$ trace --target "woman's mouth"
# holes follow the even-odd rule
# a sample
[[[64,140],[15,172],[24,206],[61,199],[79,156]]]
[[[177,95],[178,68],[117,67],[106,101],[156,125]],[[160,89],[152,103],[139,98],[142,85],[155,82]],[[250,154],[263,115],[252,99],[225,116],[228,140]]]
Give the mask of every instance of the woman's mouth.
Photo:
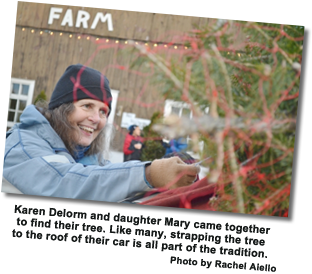
[[[90,134],[92,134],[94,132],[94,128],[89,127],[80,125],[78,125],[79,128],[84,131]]]

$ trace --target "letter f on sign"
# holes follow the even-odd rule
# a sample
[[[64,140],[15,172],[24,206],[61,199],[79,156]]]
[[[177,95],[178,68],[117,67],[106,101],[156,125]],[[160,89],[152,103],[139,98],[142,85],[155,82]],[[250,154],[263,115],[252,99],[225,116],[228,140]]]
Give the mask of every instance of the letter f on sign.
[[[58,8],[52,7],[50,10],[49,19],[48,18],[48,23],[50,26],[53,22],[53,19],[59,19],[60,17],[60,12],[61,14],[63,9],[62,8]]]

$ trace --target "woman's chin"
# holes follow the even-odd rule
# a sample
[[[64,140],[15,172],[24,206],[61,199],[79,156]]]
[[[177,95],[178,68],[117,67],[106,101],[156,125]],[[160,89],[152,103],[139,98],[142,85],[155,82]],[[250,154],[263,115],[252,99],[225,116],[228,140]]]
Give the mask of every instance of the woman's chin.
[[[87,140],[81,139],[78,143],[78,145],[86,147],[86,146],[90,146],[92,142],[92,140]]]
[[[85,132],[81,132],[80,136],[80,140],[78,141],[78,145],[83,146],[90,146],[94,139],[94,134],[87,133]]]

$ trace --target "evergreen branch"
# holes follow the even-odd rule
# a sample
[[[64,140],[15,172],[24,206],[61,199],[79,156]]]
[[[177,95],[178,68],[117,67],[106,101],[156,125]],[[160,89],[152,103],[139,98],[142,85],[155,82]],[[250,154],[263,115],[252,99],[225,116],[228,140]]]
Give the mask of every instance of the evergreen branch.
[[[244,130],[257,133],[262,132],[266,132],[267,130],[271,130],[274,132],[284,132],[288,130],[294,130],[296,125],[296,119],[289,119],[281,121],[276,119],[272,119],[264,121],[259,119],[247,119],[240,117],[236,118],[232,118],[212,117],[211,115],[207,115],[199,117],[194,117],[191,119],[184,117],[179,117],[174,115],[170,115],[165,119],[163,124],[155,124],[152,129],[171,138],[189,135],[198,132],[202,132],[213,133],[224,130],[225,128],[229,130]]]

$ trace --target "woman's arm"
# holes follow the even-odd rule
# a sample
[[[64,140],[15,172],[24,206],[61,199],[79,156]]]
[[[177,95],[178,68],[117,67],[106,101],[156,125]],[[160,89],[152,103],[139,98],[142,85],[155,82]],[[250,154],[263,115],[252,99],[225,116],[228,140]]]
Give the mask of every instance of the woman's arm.
[[[24,194],[79,199],[106,201],[118,201],[127,197],[133,193],[149,189],[149,187],[145,180],[145,167],[146,163],[135,161],[117,164],[108,164],[104,166],[95,166],[97,165],[86,166],[75,162],[69,154],[65,152],[56,153],[54,149],[44,140],[39,138],[32,132],[20,130],[15,130],[7,140],[3,171],[4,178],[18,189]]]
[[[91,165],[87,166],[75,162],[71,156],[60,148],[58,153],[56,148],[52,148],[48,142],[40,138],[32,131],[23,130],[17,129],[11,134],[6,143],[3,173],[4,178],[24,194],[46,196],[91,200],[117,202],[137,192],[140,192],[155,187],[164,187],[173,188],[189,184],[193,182],[198,171],[197,167],[187,165],[177,157],[166,159],[156,160],[151,163],[147,162],[133,161],[115,164],[108,164],[104,166]]]

